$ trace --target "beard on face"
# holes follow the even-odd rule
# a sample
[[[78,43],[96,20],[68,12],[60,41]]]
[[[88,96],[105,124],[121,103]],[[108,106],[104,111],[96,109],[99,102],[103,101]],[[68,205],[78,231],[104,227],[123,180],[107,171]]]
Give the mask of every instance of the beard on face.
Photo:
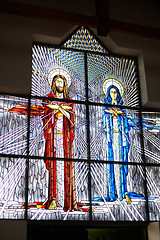
[[[59,86],[58,87],[57,85],[56,90],[58,93],[63,93],[64,88]]]

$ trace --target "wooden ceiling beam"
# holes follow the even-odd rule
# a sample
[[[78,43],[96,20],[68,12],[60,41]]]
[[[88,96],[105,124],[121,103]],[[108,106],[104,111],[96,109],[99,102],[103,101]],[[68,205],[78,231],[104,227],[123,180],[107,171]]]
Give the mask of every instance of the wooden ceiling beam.
[[[119,32],[133,35],[146,38],[150,38],[158,40],[160,40],[160,28],[155,28],[142,25],[134,24],[120,21],[112,20],[110,21],[111,27],[110,25],[111,31],[112,32]]]
[[[136,24],[128,23],[114,20],[108,19],[108,12],[106,16],[105,14],[100,20],[100,14],[102,13],[104,14],[103,8],[99,9],[99,16],[95,17],[82,14],[57,10],[51,8],[47,8],[43,7],[24,4],[13,2],[5,1],[1,1],[0,4],[0,12],[3,13],[21,16],[27,17],[44,20],[72,24],[81,26],[82,25],[92,28],[96,28],[98,30],[98,34],[102,36],[106,36],[108,32],[119,32],[127,34],[129,34],[146,38],[151,38],[155,39],[160,40],[160,29],[158,28],[149,27]],[[99,25],[104,24],[103,28]]]
[[[107,36],[110,31],[110,23],[109,8],[109,4],[108,0],[95,0],[96,8],[96,16],[98,20],[97,33],[98,35],[103,36]]]
[[[94,29],[97,24],[98,20],[94,17],[76,13],[58,10],[53,9],[51,8],[47,8],[33,5],[17,3],[18,2],[1,1],[0,4],[0,12],[3,13],[11,14],[20,16],[33,18],[43,20],[66,23],[71,24],[82,25],[86,25],[89,27],[93,27]]]

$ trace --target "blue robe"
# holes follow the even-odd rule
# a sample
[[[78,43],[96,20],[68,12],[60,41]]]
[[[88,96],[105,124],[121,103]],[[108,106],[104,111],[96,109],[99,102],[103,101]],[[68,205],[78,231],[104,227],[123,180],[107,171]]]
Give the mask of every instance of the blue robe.
[[[104,127],[104,129],[106,133],[106,140],[108,148],[108,161],[113,161],[128,162],[128,154],[130,146],[129,139],[129,133],[130,127],[124,110],[121,110],[125,113],[123,114],[117,114],[118,123],[119,147],[119,159],[114,159],[113,146],[113,115],[105,111],[105,110],[110,108],[106,107],[103,110],[103,116],[102,123]],[[109,174],[107,174],[107,175],[109,179],[107,179],[107,200],[110,201],[115,201],[118,197],[117,195],[117,191],[115,183],[114,166],[113,164],[109,164]],[[123,165],[119,164],[120,170],[120,200],[122,200],[125,196],[125,192],[127,192],[126,178],[128,173],[128,167],[127,165]]]

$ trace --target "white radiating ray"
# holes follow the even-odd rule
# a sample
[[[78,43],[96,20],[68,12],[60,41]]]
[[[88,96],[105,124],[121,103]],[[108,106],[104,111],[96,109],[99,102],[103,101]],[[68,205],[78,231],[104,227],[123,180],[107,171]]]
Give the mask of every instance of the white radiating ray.
[[[134,206],[133,203],[129,205],[128,205],[124,200],[122,204],[124,204],[127,211],[127,208],[131,214],[135,220],[138,221],[138,219],[135,215],[133,211],[133,210],[132,211],[130,207],[132,206],[133,209],[134,208],[134,209],[141,219],[142,221],[146,221],[145,220],[142,216],[138,211],[136,208],[137,207],[133,207]]]
[[[87,150],[87,142],[86,141],[81,134],[80,134],[78,129],[76,128],[75,127],[76,133],[76,138],[78,138],[74,140],[78,143],[78,147],[77,145],[79,151],[80,151],[79,159],[86,158],[87,158],[87,154],[86,156]]]
[[[26,132],[27,128],[27,123],[24,123],[24,124],[12,130],[11,130],[8,132],[2,135],[1,134],[0,140],[0,144],[2,144],[6,145],[6,141],[8,144],[8,139],[14,138],[13,139],[18,135],[16,134],[20,134]]]
[[[18,151],[23,150],[27,148],[27,144],[26,140],[22,140],[20,141],[19,141],[15,143],[6,145],[5,148],[3,147],[4,148],[2,152],[7,154],[12,154]]]
[[[98,165],[96,164],[91,165],[91,171],[94,171],[97,176],[99,183],[99,187],[101,191],[101,192],[103,195],[104,197],[106,194],[106,188],[107,190],[106,180],[107,178],[105,177],[109,175],[109,171],[104,167],[104,164],[100,164],[100,162]],[[102,177],[103,174],[103,179]]]
[[[32,147],[32,143],[34,145],[35,143],[35,145],[39,142],[37,140],[41,133],[42,135],[43,131],[47,125],[51,120],[51,118],[52,120],[55,114],[54,112],[52,115],[41,129],[36,136],[35,135],[32,141],[31,140],[31,145]],[[30,149],[30,155],[31,153],[31,148]],[[32,153],[33,153],[33,152],[32,151]]]
[[[40,208],[41,209],[38,209],[31,219],[31,220],[35,220],[38,215],[42,213],[40,212],[44,211]]]
[[[15,189],[16,185],[17,187],[16,182],[18,185],[17,178],[17,177],[22,176],[24,172],[25,168],[25,161],[23,158],[20,162],[19,160],[18,166],[17,164],[13,172],[9,171],[8,177],[8,181],[4,183],[2,187],[0,193],[1,191],[0,199],[8,200],[6,199],[8,199],[8,195],[12,189],[12,188]]]
[[[147,149],[144,150],[146,156],[158,163],[160,163],[160,156]],[[140,150],[138,151],[142,153],[142,149],[140,148],[141,147],[135,144],[134,145],[137,150]]]
[[[69,214],[70,210],[68,210],[65,215],[63,219],[65,221],[67,218]]]
[[[101,195],[102,198],[106,207],[107,207],[108,211],[110,214],[114,222],[115,220],[116,222],[116,219],[109,206],[102,193],[100,188],[99,179],[98,180],[96,173],[95,175],[94,171],[91,171],[91,173],[92,179],[93,179],[98,190],[100,195]]]
[[[25,149],[27,146],[27,140],[17,140],[20,139],[22,137],[27,135],[27,131],[28,131],[27,127],[27,123],[24,123],[24,124],[16,128],[11,131],[8,132],[1,136],[0,147],[0,151],[1,149],[2,153],[7,153],[7,154],[16,152],[18,148],[19,151],[20,150]],[[30,130],[31,128],[31,130],[35,128],[36,124],[39,124],[40,122],[40,117],[36,123],[35,124],[35,119],[31,119]]]
[[[160,208],[157,203],[157,201],[155,204],[159,212],[160,212]]]
[[[25,165],[20,172],[21,174],[20,173],[18,177],[14,182],[14,186],[12,186],[12,188],[9,193],[9,195],[5,202],[3,206],[0,210],[0,217],[1,215],[5,209],[5,208],[13,193],[15,189],[15,188],[17,185],[22,176],[23,173],[25,169]]]
[[[45,213],[45,211],[42,211],[38,217],[37,220],[40,220]]]
[[[96,135],[92,140],[90,144],[91,153],[92,157],[94,155],[95,157],[93,158],[99,159],[98,155],[97,154],[97,149],[99,149],[99,147],[97,145],[98,142],[99,144],[98,139],[102,139],[103,137],[101,133],[101,131],[98,132],[100,133]],[[87,148],[87,144],[85,141],[85,148],[83,148],[83,151],[81,155],[80,154],[80,158],[84,158],[85,155],[87,159],[87,150],[88,152]]]
[[[84,163],[79,162],[75,168],[75,182],[76,180],[78,186],[78,182],[80,182],[83,177],[83,176],[88,169],[87,168],[86,164]]]
[[[132,208],[134,208],[134,209],[141,219],[142,221],[146,221],[145,220],[142,216],[134,205],[135,204],[131,203]]]
[[[27,129],[24,133],[24,131],[21,131],[21,134],[18,134],[18,131],[16,135],[17,135],[13,140],[11,136],[10,139],[8,136],[8,140],[7,142],[7,137],[5,143],[4,142],[0,143],[2,144],[1,147],[2,152],[3,152],[3,148],[4,149],[17,140],[21,137],[25,135],[27,133]],[[21,140],[24,141],[25,143],[25,140]],[[18,150],[16,149],[15,149],[16,151]]]
[[[124,211],[125,213],[128,217],[130,221],[134,221],[133,220],[129,214],[127,209],[126,206],[124,206],[122,202],[118,199],[117,200],[117,201]]]
[[[18,102],[22,103],[23,102],[24,103],[25,101],[27,105],[28,103],[28,99],[23,98],[19,99],[11,96],[12,97],[5,97],[7,96],[3,97],[5,96],[2,97],[1,95],[0,100],[5,101],[10,101],[15,102],[15,98],[17,103]]]
[[[87,169],[83,170],[83,171],[79,179],[77,179],[77,182],[75,179],[76,187],[76,196],[78,199],[79,190],[80,192],[81,188],[83,185],[85,181],[88,176],[88,169]]]
[[[0,190],[1,188],[0,193],[2,190],[3,186],[11,174],[9,173],[14,173],[12,172],[16,171],[16,165],[18,164],[22,164],[20,163],[21,159],[17,159],[16,161],[10,169],[8,173],[4,176],[5,177],[1,179],[0,184]]]
[[[23,166],[23,161],[25,165],[25,160],[23,159],[17,159],[15,163],[13,163],[13,166],[11,168],[0,182],[0,199],[3,199],[3,196],[5,200],[6,197],[4,197],[6,194],[6,189],[10,188],[10,182],[11,184],[14,183],[14,179],[16,176],[18,172],[18,169],[21,168],[22,164]]]
[[[99,79],[112,69],[117,65],[120,60],[121,59],[115,58],[115,61],[114,58],[106,57],[108,58],[102,57],[103,61],[102,62],[100,57],[100,63],[98,62],[97,61],[99,61],[92,56],[90,56],[88,63],[89,82],[89,89],[91,90],[92,88],[92,87],[96,82]],[[103,71],[100,69],[104,68],[104,70]],[[95,91],[95,89],[92,90],[94,93]],[[112,61],[110,60],[111,58],[112,60]],[[95,63],[96,62],[96,65]]]
[[[144,137],[151,143],[153,143],[151,144],[159,150],[160,143],[160,139],[158,138],[153,134],[148,131],[149,130],[144,129],[143,132]]]
[[[97,56],[100,57],[99,62],[98,63],[98,59],[95,59],[95,56],[90,56],[91,60],[92,60],[91,65],[89,60],[88,65],[89,81],[89,88],[91,84],[92,85],[94,81],[95,81],[111,69],[112,69],[117,65],[120,60],[121,59],[117,58],[107,57],[108,58],[101,56]],[[101,71],[97,71],[103,68],[105,70]],[[93,57],[93,61],[92,59]]]
[[[98,155],[98,151],[102,145],[102,140],[103,142],[104,136],[103,127],[100,127],[97,132],[96,136],[94,138],[93,137],[90,145],[91,153],[91,157],[92,159],[92,154],[95,156],[97,156],[97,159],[100,159]]]

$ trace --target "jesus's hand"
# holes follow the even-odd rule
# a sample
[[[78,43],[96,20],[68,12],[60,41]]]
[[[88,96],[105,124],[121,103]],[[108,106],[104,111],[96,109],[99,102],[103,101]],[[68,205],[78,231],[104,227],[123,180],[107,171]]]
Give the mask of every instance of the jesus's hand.
[[[65,110],[71,110],[72,108],[72,107],[65,105],[61,105],[61,108]]]
[[[48,104],[45,106],[54,110],[57,110],[61,107],[57,104]]]

